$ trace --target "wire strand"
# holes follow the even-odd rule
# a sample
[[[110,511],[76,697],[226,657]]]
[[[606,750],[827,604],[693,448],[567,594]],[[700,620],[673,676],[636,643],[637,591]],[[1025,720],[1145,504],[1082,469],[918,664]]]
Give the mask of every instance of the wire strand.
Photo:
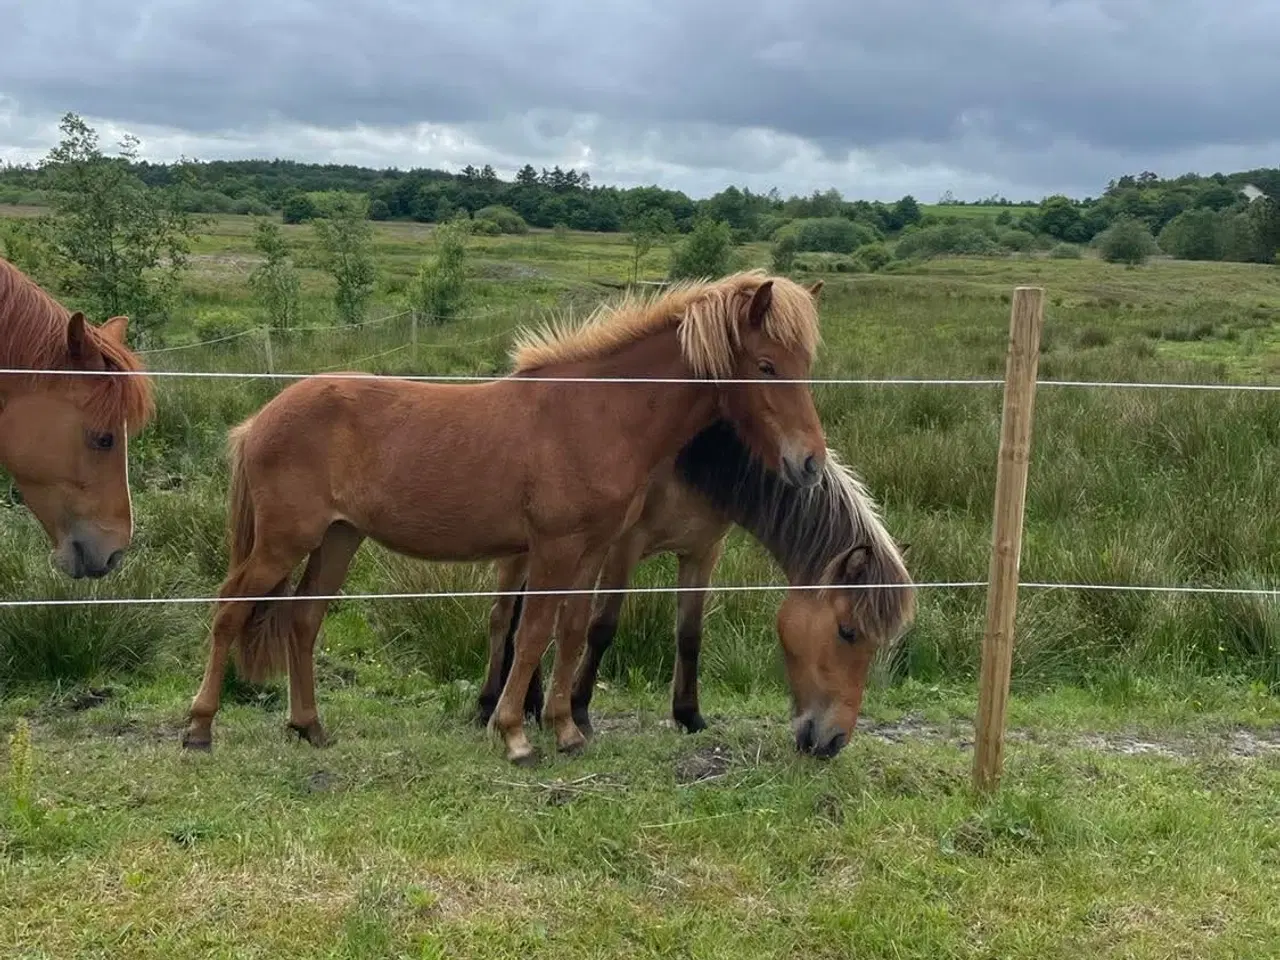
[[[297,380],[318,377],[334,379],[374,379],[428,382],[491,382],[505,379],[544,383],[675,384],[705,383],[757,385],[791,384],[867,386],[1002,386],[1005,380],[981,378],[738,378],[654,377],[567,377],[541,376],[534,378],[519,378],[509,374],[382,374],[368,373],[218,371],[150,370],[129,371],[65,370],[30,368],[0,368],[0,375],[43,376],[129,376],[167,378],[254,379]],[[1235,392],[1280,392],[1280,384],[1177,383],[1152,382],[1041,380],[1036,382],[1037,388],[1054,387],[1111,389],[1183,390]],[[426,344],[432,348],[448,344]]]
[[[54,606],[125,606],[134,605],[195,604],[362,600],[402,600],[532,596],[554,596],[707,592],[735,593],[833,590],[829,584],[765,584],[719,585],[710,584],[704,587],[682,587],[678,586],[523,590],[433,591],[402,593],[327,594],[293,594],[265,596],[201,597],[129,597],[12,599],[0,600],[0,609]],[[1100,584],[1040,582],[1018,583],[1019,589],[1038,590],[1069,590],[1154,593],[1193,595],[1218,595],[1280,597],[1280,588],[1247,588],[1167,585]],[[945,581],[902,584],[838,584],[834,589],[846,590],[897,589],[929,590],[985,588],[989,586],[988,580],[974,581]]]

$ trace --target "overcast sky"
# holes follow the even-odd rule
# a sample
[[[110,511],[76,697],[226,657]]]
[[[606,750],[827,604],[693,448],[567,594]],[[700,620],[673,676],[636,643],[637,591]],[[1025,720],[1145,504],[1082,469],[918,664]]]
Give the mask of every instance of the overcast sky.
[[[1164,175],[1280,165],[1280,6],[1273,0],[630,0],[38,0],[0,0],[0,158],[36,160],[57,141],[57,117],[70,110],[84,115],[109,142],[126,130],[143,138],[143,154],[153,159],[263,157],[452,169],[491,162],[506,177],[525,162],[588,169],[597,183],[656,183],[704,197],[730,183],[791,194],[834,186],[850,198],[894,199],[908,192],[929,203],[946,190],[969,200],[999,192],[1013,199],[1099,194],[1111,177],[1148,168]]]

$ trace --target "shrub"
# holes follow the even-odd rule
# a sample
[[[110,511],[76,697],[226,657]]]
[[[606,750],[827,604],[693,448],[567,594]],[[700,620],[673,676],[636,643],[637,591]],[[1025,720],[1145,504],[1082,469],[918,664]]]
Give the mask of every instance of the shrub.
[[[1036,238],[1032,233],[1019,229],[1013,229],[1001,232],[999,242],[1006,250],[1025,253],[1032,250],[1036,244]]]
[[[499,205],[493,205],[482,208],[473,215],[478,224],[483,222],[495,224],[501,234],[524,234],[528,232],[529,227],[523,218],[514,210],[508,207]]]
[[[1099,238],[1098,244],[1101,257],[1108,262],[1135,265],[1144,263],[1157,249],[1156,243],[1145,223],[1127,216],[1119,219]]]
[[[453,221],[437,227],[434,232],[435,253],[433,257],[422,264],[410,291],[411,306],[430,323],[442,323],[455,317],[466,298],[466,238],[472,227],[465,221]]]
[[[876,242],[862,246],[856,251],[855,259],[861,262],[869,272],[877,272],[892,260],[892,255],[883,242]]]
[[[703,218],[696,223],[691,233],[673,250],[669,270],[669,279],[692,279],[721,277],[731,271],[733,248],[731,228],[727,222]]]
[[[998,252],[999,248],[986,232],[970,224],[957,222],[936,225],[904,232],[895,249],[895,255],[900,259],[923,258],[945,255],[990,255]]]
[[[773,272],[780,274],[786,274],[792,270],[798,250],[798,241],[794,233],[784,231],[772,245],[771,254]]]
[[[253,328],[254,324],[246,314],[234,308],[225,307],[203,311],[193,324],[193,330],[199,343],[222,339],[240,334]]]
[[[795,221],[778,232],[778,236],[787,233],[794,235],[797,251],[810,252],[851,253],[860,247],[883,238],[878,231],[864,222],[851,220],[841,217],[812,218]]]
[[[1217,212],[1206,208],[1183,211],[1168,222],[1159,234],[1158,243],[1161,250],[1172,257],[1188,260],[1221,260],[1224,252],[1223,219]]]

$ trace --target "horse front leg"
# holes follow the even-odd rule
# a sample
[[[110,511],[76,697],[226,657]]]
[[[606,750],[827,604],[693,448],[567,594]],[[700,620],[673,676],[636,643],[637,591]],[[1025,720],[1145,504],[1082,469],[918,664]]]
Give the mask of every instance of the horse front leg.
[[[568,685],[572,668],[580,654],[591,590],[608,544],[592,549],[580,536],[547,543],[536,542],[530,544],[529,571],[522,615],[516,633],[511,667],[488,728],[501,735],[506,745],[508,761],[523,765],[535,761],[535,754],[524,732],[524,706],[531,680],[550,642],[557,614],[564,600],[579,600],[578,607],[587,606],[580,612],[576,609],[564,620],[581,620],[577,630],[561,630],[557,645],[556,680],[544,716],[544,723],[556,729],[558,745],[563,750],[577,749],[585,739],[574,725],[570,714]],[[582,592],[577,595],[547,594],[543,591],[566,589]]]

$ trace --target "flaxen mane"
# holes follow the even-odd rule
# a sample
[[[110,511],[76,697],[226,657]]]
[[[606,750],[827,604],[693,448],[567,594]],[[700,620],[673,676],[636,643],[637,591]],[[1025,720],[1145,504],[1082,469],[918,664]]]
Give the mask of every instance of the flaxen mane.
[[[862,544],[871,552],[865,575],[868,583],[886,585],[886,589],[859,589],[854,596],[869,621],[879,627],[882,635],[896,639],[902,628],[914,615],[914,589],[900,551],[880,519],[878,508],[857,476],[828,449],[822,480],[815,488],[800,488],[788,483],[754,457],[728,421],[720,421],[702,431],[680,452],[675,465],[680,479],[698,491],[726,517],[752,534],[779,564],[792,584],[817,584],[830,563],[848,549]]]
[[[67,339],[69,311],[4,258],[0,258],[0,369],[51,370],[72,368]],[[64,389],[70,384],[91,381],[85,408],[105,421],[123,419],[134,434],[149,421],[154,411],[151,384],[146,376],[34,377],[29,380],[41,389]],[[92,325],[86,325],[86,331],[102,355],[108,370],[136,372],[144,369],[140,359],[128,349],[103,336]]]
[[[522,331],[511,354],[515,374],[551,366],[600,357],[669,326],[677,326],[684,357],[695,377],[724,378],[732,374],[738,345],[738,322],[756,290],[766,279],[773,279],[772,300],[764,322],[766,336],[790,349],[800,348],[812,359],[820,342],[817,310],[813,297],[804,287],[783,276],[768,277],[761,269],[733,274],[716,281],[686,281],[673,284],[659,295],[630,293],[614,302],[600,305],[580,324],[554,322],[536,331]]]

